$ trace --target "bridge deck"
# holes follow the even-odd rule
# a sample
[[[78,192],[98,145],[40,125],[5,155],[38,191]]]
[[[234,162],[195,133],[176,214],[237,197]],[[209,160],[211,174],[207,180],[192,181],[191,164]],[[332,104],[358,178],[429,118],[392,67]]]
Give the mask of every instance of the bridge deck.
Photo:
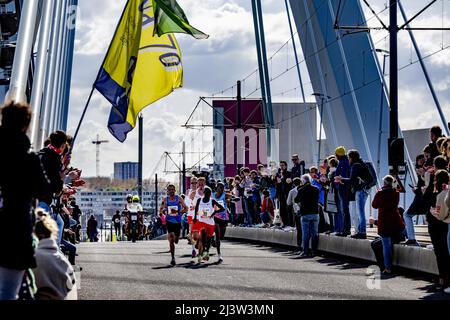
[[[310,259],[295,259],[287,250],[260,245],[225,241],[223,245],[224,264],[216,265],[217,255],[212,256],[211,261],[200,265],[190,263],[190,247],[183,239],[177,247],[176,256],[178,265],[173,268],[167,265],[170,260],[167,241],[153,241],[132,243],[126,242],[100,243],[80,243],[78,262],[83,268],[81,279],[80,299],[176,299],[184,300],[201,299],[225,299],[229,300],[250,299],[412,299],[422,299],[449,298],[442,294],[426,292],[430,285],[429,278],[414,278],[410,276],[398,276],[394,278],[381,280],[380,289],[370,290],[367,287],[366,265],[353,263],[326,257],[318,257]]]

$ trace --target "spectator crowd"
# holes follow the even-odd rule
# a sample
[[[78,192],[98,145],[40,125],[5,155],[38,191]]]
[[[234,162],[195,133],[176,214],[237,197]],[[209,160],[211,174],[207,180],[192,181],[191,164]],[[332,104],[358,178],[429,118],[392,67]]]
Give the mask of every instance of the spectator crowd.
[[[72,138],[62,131],[53,132],[45,141],[43,148],[37,152],[31,152],[31,144],[27,134],[32,115],[30,105],[9,102],[1,108],[0,147],[4,153],[0,159],[0,219],[3,227],[0,233],[0,300],[29,299],[40,299],[44,300],[65,299],[76,284],[75,273],[76,245],[80,240],[80,218],[82,213],[75,200],[74,195],[79,187],[84,185],[80,170],[71,166],[71,156]]]
[[[392,252],[393,244],[421,246],[416,239],[413,218],[422,215],[426,222],[432,245],[428,247],[434,250],[439,271],[439,279],[436,284],[436,289],[449,293],[450,257],[450,212],[449,180],[450,138],[444,137],[440,126],[435,126],[430,129],[430,142],[423,148],[423,153],[417,156],[415,165],[418,184],[411,186],[414,193],[414,199],[407,210],[399,206],[400,194],[406,192],[398,176],[387,175],[381,179],[381,185],[378,185],[378,178],[372,164],[362,159],[358,150],[347,150],[342,146],[335,149],[335,154],[326,158],[318,169],[314,166],[307,168],[297,153],[292,156],[292,165],[289,171],[287,161],[279,161],[279,169],[273,163],[267,168],[261,164],[254,170],[244,167],[240,168],[239,174],[234,177],[227,177],[224,182],[228,209],[230,214],[230,223],[234,226],[281,229],[285,231],[297,231],[297,249],[294,253],[301,258],[315,255],[317,251],[319,233],[325,233],[331,236],[367,239],[367,225],[376,225],[379,237],[371,243],[375,255],[383,273],[388,274],[392,272]],[[371,205],[375,210],[374,215],[369,217],[366,206],[370,194],[374,195]],[[208,179],[209,186],[214,190],[216,183],[221,182]]]
[[[317,254],[319,233],[326,233],[332,236],[367,240],[367,225],[376,225],[379,237],[371,243],[378,262],[384,273],[392,273],[392,244],[420,245],[416,239],[413,220],[414,216],[423,216],[427,224],[439,271],[438,289],[449,293],[450,279],[450,213],[449,178],[450,138],[443,136],[441,128],[436,126],[430,129],[430,142],[416,158],[417,185],[413,186],[414,199],[406,211],[399,207],[400,191],[398,177],[388,175],[383,178],[380,187],[373,165],[362,158],[358,150],[347,150],[342,146],[335,149],[335,153],[326,158],[319,167],[307,167],[298,154],[293,154],[291,170],[285,160],[267,167],[260,164],[255,170],[245,167],[240,168],[238,175],[226,178],[223,182],[211,179],[206,169],[194,175],[203,179],[213,192],[219,186],[225,190],[225,198],[230,224],[236,226],[281,229],[285,231],[297,231],[297,249],[294,253],[303,259]],[[52,132],[39,152],[32,152],[27,133],[32,116],[30,106],[11,102],[1,108],[0,147],[6,156],[0,157],[0,218],[4,227],[0,233],[0,300],[27,299],[65,299],[76,283],[74,272],[77,244],[80,240],[80,218],[82,214],[73,196],[83,184],[80,170],[71,165],[72,138],[61,131]],[[155,218],[155,236],[165,233],[166,217],[162,214]],[[88,222],[88,233],[91,241],[96,241],[97,223],[92,215]],[[375,194],[371,206],[379,212],[377,218],[366,215],[366,204],[371,193]],[[113,219],[116,235],[120,234],[121,216],[119,211]],[[182,238],[189,234],[189,225],[185,215],[182,219]]]

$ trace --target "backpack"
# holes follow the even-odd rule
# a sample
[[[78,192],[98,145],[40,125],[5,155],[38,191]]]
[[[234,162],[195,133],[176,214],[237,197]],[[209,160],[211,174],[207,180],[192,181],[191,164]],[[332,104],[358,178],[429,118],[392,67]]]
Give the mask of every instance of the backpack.
[[[364,182],[365,188],[369,189],[377,185],[377,175],[372,163],[370,162],[363,162],[366,170],[366,175],[363,180],[364,180]]]

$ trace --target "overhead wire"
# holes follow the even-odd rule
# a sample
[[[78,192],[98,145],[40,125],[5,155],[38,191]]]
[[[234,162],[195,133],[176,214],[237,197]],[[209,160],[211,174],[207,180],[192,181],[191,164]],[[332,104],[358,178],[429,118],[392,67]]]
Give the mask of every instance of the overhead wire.
[[[305,63],[307,59],[315,55],[328,48],[332,45],[341,40],[345,33],[342,34],[332,41],[303,59],[297,63],[289,67],[284,71],[274,76],[272,72],[270,82],[275,81],[302,63]],[[291,37],[266,60],[272,63],[274,58],[284,47],[289,46],[290,40],[295,41],[295,37],[298,33],[298,31]],[[387,10],[391,7],[386,3],[384,8],[377,13],[361,22],[360,25],[364,25],[376,18],[382,22],[378,16]],[[350,91],[349,91],[338,97],[334,97],[333,100],[340,98],[353,92],[361,89],[379,80],[378,78]],[[312,15],[305,21],[300,28],[300,31],[314,16],[318,14],[320,7],[327,1],[324,0],[316,9]],[[213,97],[220,93],[224,93],[237,87],[236,84],[210,95]],[[424,60],[440,52],[449,48],[450,46],[443,47],[439,50],[421,58]],[[298,85],[297,87],[283,91],[272,96],[284,95],[300,88]],[[256,69],[240,80],[244,82],[257,73],[259,68]],[[410,61],[410,63],[400,68],[399,71],[400,71],[421,61],[419,59],[415,61]],[[368,52],[372,51],[371,49],[359,52],[359,54],[349,59],[350,60],[358,58]],[[255,90],[252,91],[243,98],[247,99],[262,88],[257,86]],[[390,36],[388,35],[375,42],[375,44],[387,39]],[[332,69],[340,68],[342,66],[332,66]],[[313,81],[303,84],[305,85],[313,83]],[[300,113],[299,115],[309,111],[309,110]]]

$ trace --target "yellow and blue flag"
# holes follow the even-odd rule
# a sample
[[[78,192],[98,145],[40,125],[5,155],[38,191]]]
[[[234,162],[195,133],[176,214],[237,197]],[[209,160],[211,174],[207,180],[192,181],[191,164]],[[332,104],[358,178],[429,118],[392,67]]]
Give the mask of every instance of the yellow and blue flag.
[[[108,127],[112,135],[121,142],[125,142],[127,134],[136,126],[137,116],[144,108],[171,93],[175,89],[183,86],[182,54],[174,34],[165,34],[160,36],[154,35],[155,22],[153,0],[128,0],[109,49],[94,86],[113,106],[109,118]]]

